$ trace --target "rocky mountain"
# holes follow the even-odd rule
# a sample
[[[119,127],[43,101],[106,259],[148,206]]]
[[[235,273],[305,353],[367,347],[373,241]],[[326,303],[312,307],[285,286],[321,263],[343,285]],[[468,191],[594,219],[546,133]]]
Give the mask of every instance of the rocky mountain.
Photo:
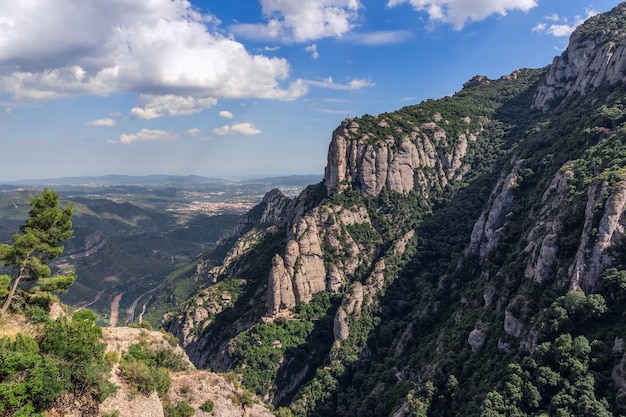
[[[470,79],[457,94],[375,116],[347,119],[333,132],[323,182],[308,187],[292,202],[271,194],[253,213],[280,213],[264,217],[250,214],[243,227],[235,231],[219,266],[199,276],[201,290],[165,317],[164,328],[177,335],[196,367],[241,373],[242,383],[286,416],[357,416],[542,415],[608,416],[626,414],[626,355],[624,351],[626,292],[626,214],[626,70],[626,2],[608,13],[590,18],[573,33],[567,50],[544,69],[521,69],[495,80],[480,75]]]

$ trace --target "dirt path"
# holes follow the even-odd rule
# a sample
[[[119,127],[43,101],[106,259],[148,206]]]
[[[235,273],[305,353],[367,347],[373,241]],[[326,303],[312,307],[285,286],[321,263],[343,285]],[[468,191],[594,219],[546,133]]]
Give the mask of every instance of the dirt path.
[[[121,294],[116,295],[112,301],[111,306],[110,327],[116,327],[119,315],[119,306],[121,298],[122,297],[124,293],[119,293]]]

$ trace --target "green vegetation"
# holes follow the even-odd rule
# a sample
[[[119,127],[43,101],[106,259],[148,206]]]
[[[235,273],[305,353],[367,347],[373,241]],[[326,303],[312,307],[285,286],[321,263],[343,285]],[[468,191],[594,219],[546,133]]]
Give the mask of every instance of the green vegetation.
[[[38,415],[64,393],[73,393],[78,396],[91,396],[99,402],[116,390],[108,381],[108,369],[104,364],[104,346],[101,340],[101,328],[95,325],[96,316],[87,309],[73,314],[72,318],[62,317],[45,325],[40,336],[33,338],[19,333],[13,340],[6,336],[0,339],[0,416],[23,416]]]
[[[64,249],[59,243],[67,240],[72,234],[72,224],[71,219],[73,212],[72,206],[68,205],[64,210],[59,207],[59,197],[54,191],[46,189],[41,194],[34,196],[31,200],[31,208],[28,213],[30,217],[20,229],[20,233],[14,234],[12,244],[0,244],[0,262],[12,269],[10,279],[5,275],[0,279],[0,283],[10,283],[10,288],[7,292],[7,287],[0,289],[0,294],[5,294],[5,300],[1,310],[3,315],[10,306],[21,281],[31,281],[35,284],[30,293],[42,292],[44,295],[52,292],[63,293],[75,281],[74,273],[51,275],[51,269],[46,263],[60,256]]]
[[[601,388],[606,382],[594,370],[600,364],[605,366],[608,348],[599,341],[590,342],[583,336],[573,337],[569,334],[562,334],[552,342],[545,342],[539,345],[535,353],[523,359],[522,364],[513,363],[509,365],[507,375],[499,391],[493,391],[487,394],[481,417],[546,415],[565,416],[595,416],[608,417],[613,415],[609,401],[601,396]]]
[[[195,410],[188,402],[183,400],[175,406],[171,403],[167,403],[164,407],[164,411],[165,417],[189,417],[194,416]]]
[[[214,403],[211,399],[207,399],[200,407],[201,410],[205,412],[210,413],[213,411],[214,407]]]
[[[275,377],[285,350],[289,348],[295,348],[305,343],[307,337],[313,329],[313,325],[310,321],[292,320],[287,320],[280,318],[273,322],[256,325],[250,329],[239,334],[234,340],[235,352],[232,358],[235,369],[243,375],[242,384],[252,389],[258,394],[264,395],[272,390]]]
[[[171,385],[171,379],[168,371],[178,371],[187,370],[188,366],[180,354],[176,354],[172,349],[165,347],[155,349],[151,349],[139,343],[130,345],[127,351],[123,353],[119,366],[122,377],[131,385],[131,393],[147,395],[155,391],[161,397],[168,391]]]
[[[439,177],[442,166],[419,168],[414,174],[419,183],[406,195],[385,190],[375,197],[362,197],[357,184],[342,183],[346,191],[327,197],[323,183],[310,187],[298,204],[299,214],[315,207],[327,216],[330,234],[321,235],[323,258],[328,271],[335,266],[346,280],[332,287],[339,293],[321,292],[283,317],[265,319],[268,276],[275,253],[283,256],[290,230],[258,233],[253,245],[208,283],[200,278],[223,258],[227,245],[204,255],[169,275],[159,290],[150,321],[156,326],[165,310],[172,309],[166,327],[191,316],[198,322],[189,348],[205,366],[229,368],[228,380],[237,381],[233,402],[244,407],[253,405],[255,394],[272,402],[278,416],[327,416],[386,417],[397,414],[434,417],[461,416],[625,416],[626,402],[621,385],[626,377],[623,339],[626,320],[626,248],[620,219],[612,236],[608,234],[608,222],[623,217],[621,204],[626,176],[626,83],[602,86],[561,100],[545,113],[532,109],[533,98],[547,71],[523,69],[496,81],[478,75],[454,95],[379,115],[358,117],[357,139],[375,147],[384,142],[397,149],[401,138],[410,137],[419,142],[438,132],[438,152],[449,153],[467,139],[461,179],[446,182]],[[36,410],[72,386],[88,385],[96,393],[107,393],[96,377],[78,379],[55,361],[88,361],[80,354],[51,341],[21,337],[1,340],[4,351],[25,353],[23,358],[0,362],[7,369],[2,394],[14,410]],[[165,392],[170,385],[169,371],[181,365],[175,355],[140,344],[132,346],[121,358],[106,357],[106,363],[119,362],[122,373],[138,393]],[[624,5],[614,13],[593,18],[576,31],[580,40],[623,42]],[[50,322],[37,302],[24,309],[24,313],[61,335],[73,321]],[[366,210],[372,224],[342,224],[340,210]],[[192,415],[193,409],[185,402],[164,405],[168,416]],[[115,240],[143,257],[146,248],[127,236]],[[50,384],[30,383],[30,369],[46,381],[59,374]],[[22,383],[42,394],[34,400],[24,397]],[[168,255],[164,241],[151,237],[151,244]],[[0,295],[8,296],[9,279],[1,277]],[[200,410],[213,413],[215,404],[207,400]],[[98,364],[82,366],[97,376]],[[175,238],[184,240],[185,230],[177,229]],[[357,288],[363,288],[363,298],[355,297]],[[401,240],[409,231],[415,234],[407,241]],[[342,338],[335,340],[334,331],[341,330]]]

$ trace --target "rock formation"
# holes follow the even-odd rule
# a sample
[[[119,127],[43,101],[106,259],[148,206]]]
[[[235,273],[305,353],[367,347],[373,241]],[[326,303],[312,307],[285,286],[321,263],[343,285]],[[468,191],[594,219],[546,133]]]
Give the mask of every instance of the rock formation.
[[[536,108],[546,111],[565,98],[577,94],[584,96],[602,85],[611,85],[626,81],[626,45],[621,37],[616,37],[616,31],[607,30],[616,16],[596,15],[572,34],[567,50],[561,55],[556,57],[550,67],[546,79],[538,89],[533,104]],[[613,12],[626,15],[626,5],[622,2]],[[596,31],[590,31],[592,26],[597,26]]]
[[[412,125],[410,130],[394,128],[382,117],[376,117],[377,128],[384,130],[385,138],[374,138],[372,134],[365,132],[363,127],[354,119],[346,119],[333,133],[329,148],[327,165],[325,171],[324,182],[329,194],[352,188],[356,189],[363,195],[376,196],[384,189],[405,194],[416,189],[427,199],[433,189],[442,188],[451,181],[462,178],[468,168],[463,166],[463,159],[468,149],[468,142],[475,141],[481,127],[474,131],[470,130],[470,117],[464,119],[468,126],[467,130],[451,138],[445,130],[446,122],[440,114],[434,114],[430,121],[417,125]]]

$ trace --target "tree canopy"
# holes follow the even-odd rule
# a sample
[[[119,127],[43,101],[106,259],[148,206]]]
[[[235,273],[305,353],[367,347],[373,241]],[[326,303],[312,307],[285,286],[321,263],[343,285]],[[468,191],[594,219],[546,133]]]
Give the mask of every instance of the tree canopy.
[[[69,239],[73,232],[71,218],[74,212],[70,203],[63,210],[59,204],[59,196],[54,191],[46,189],[41,194],[34,195],[31,201],[31,208],[28,213],[30,218],[20,228],[20,232],[14,234],[11,244],[0,244],[0,262],[11,268],[11,275],[0,275],[0,296],[5,296],[5,301],[0,311],[4,314],[10,306],[20,282],[29,281],[34,283],[30,290],[38,291],[62,293],[75,281],[74,273],[51,275],[51,270],[47,262],[60,256],[64,249],[60,243]]]

